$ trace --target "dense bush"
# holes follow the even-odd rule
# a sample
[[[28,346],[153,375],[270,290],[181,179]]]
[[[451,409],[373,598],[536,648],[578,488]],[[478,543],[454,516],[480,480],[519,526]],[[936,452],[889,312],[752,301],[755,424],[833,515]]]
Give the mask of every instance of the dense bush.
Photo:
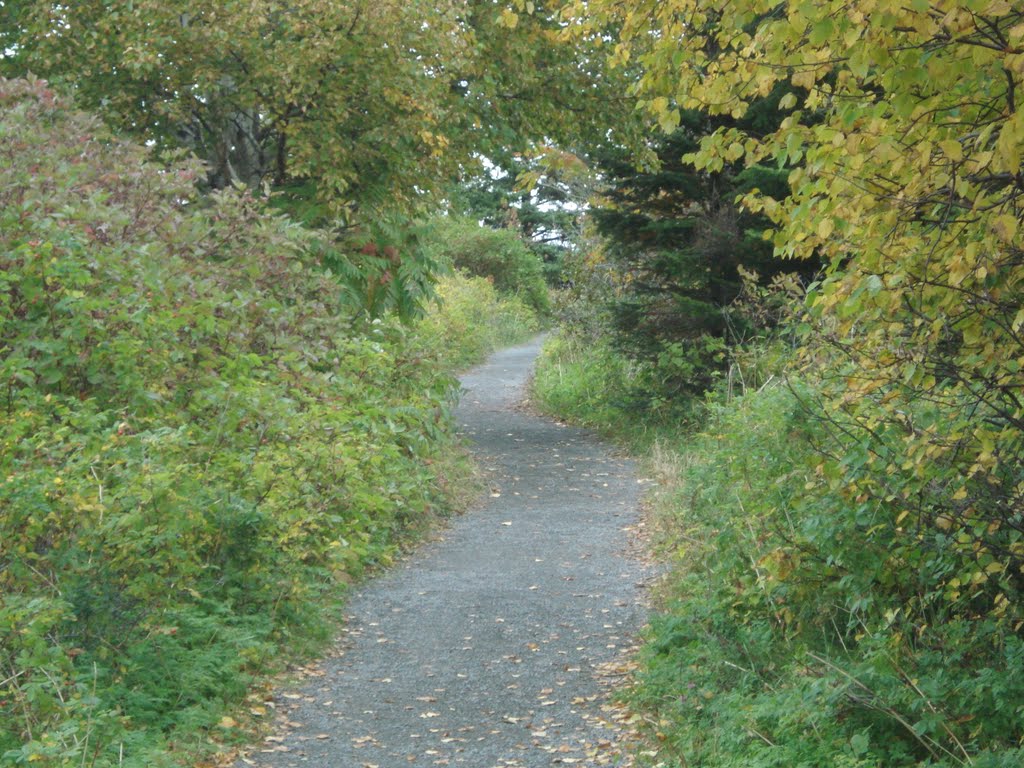
[[[833,365],[779,378],[793,362],[792,338],[764,341],[733,350],[734,382],[724,379],[694,415],[704,420],[700,435],[662,418],[629,418],[620,398],[643,378],[598,337],[581,344],[582,330],[556,337],[546,348],[535,383],[540,400],[556,412],[636,441],[637,435],[659,440],[648,460],[662,481],[654,506],[660,543],[674,567],[646,640],[632,703],[649,714],[659,765],[681,766],[1017,766],[1024,758],[1024,644],[1020,635],[1022,597],[1016,560],[1023,546],[1015,517],[1002,526],[992,519],[1000,505],[973,505],[959,516],[948,510],[965,497],[963,468],[945,460],[923,465],[897,447],[918,437],[887,426],[880,411],[871,440],[839,416],[822,395]],[[908,416],[923,433],[939,434],[953,421],[946,402],[920,402]],[[821,348],[814,357],[820,364],[829,358]]]
[[[658,440],[649,460],[661,476],[661,492],[654,505],[663,545],[674,565],[663,602],[648,634],[633,703],[650,714],[652,743],[662,766],[1017,766],[1024,760],[1024,653],[1020,557],[1024,551],[1020,506],[1006,503],[1006,491],[1020,493],[1020,465],[994,461],[992,477],[983,482],[963,436],[963,455],[921,447],[953,440],[963,423],[998,425],[1001,414],[950,396],[947,386],[934,384],[930,396],[911,399],[898,389],[881,387],[847,403],[858,419],[836,404],[835,391],[860,385],[856,364],[806,324],[790,322],[765,338],[729,350],[729,370],[687,422],[667,418],[673,407],[635,409],[634,393],[648,387],[652,372],[628,363],[602,335],[604,319],[573,305],[568,316],[573,324],[547,344],[535,382],[539,399],[554,412],[600,426],[642,445]],[[785,295],[761,292],[750,297],[747,312],[785,313]],[[892,420],[892,403],[901,403],[902,420]],[[993,445],[996,457],[1009,447]]]
[[[905,502],[897,497],[887,503],[848,494],[842,476],[864,465],[864,449],[848,436],[836,441],[809,385],[793,381],[789,387],[776,384],[713,408],[705,433],[691,439],[667,473],[668,489],[656,504],[677,564],[667,605],[650,630],[636,701],[658,714],[663,757],[667,765],[744,766],[842,765],[847,766],[1020,766],[1024,701],[1024,649],[1015,612],[1021,597],[998,560],[981,548],[966,553],[952,524],[932,526],[905,511]],[[937,486],[955,478],[938,476]]]
[[[520,342],[540,330],[540,319],[534,309],[515,296],[501,296],[490,281],[481,277],[471,277],[456,273],[441,278],[436,286],[437,302],[415,327],[411,341],[424,349],[426,354],[441,361],[445,367],[457,370],[481,361],[491,352],[501,347]]]
[[[470,275],[490,279],[501,294],[517,296],[537,312],[544,313],[551,307],[541,259],[529,249],[519,235],[512,231],[483,227],[472,221],[440,217],[434,221],[430,232],[426,236],[425,250],[437,261]]]
[[[308,253],[324,251],[317,235],[271,215],[245,194],[227,193],[205,201],[194,194],[195,163],[177,158],[164,167],[148,162],[145,150],[113,138],[38,82],[0,81],[0,565],[0,765],[151,766],[168,763],[166,744],[201,739],[280,644],[305,645],[326,631],[326,602],[341,581],[390,553],[397,530],[421,520],[442,501],[434,458],[445,439],[453,381],[404,339],[408,332],[379,321],[357,333],[338,282]]]

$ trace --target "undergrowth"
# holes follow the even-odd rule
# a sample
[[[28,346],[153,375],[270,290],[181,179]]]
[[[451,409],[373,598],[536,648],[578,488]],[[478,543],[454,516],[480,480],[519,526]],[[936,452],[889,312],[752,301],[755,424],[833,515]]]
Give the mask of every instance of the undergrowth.
[[[279,667],[282,658],[312,651],[328,638],[345,585],[393,556],[402,539],[451,509],[467,470],[453,446],[451,415],[456,383],[450,372],[533,321],[517,304],[504,303],[477,281],[443,283],[450,314],[435,311],[420,328],[362,319],[335,274],[324,267],[324,237],[276,215],[242,191],[201,197],[194,186],[202,171],[187,157],[152,163],[145,149],[117,139],[38,82],[0,82],[0,765],[151,767],[190,764],[240,735],[231,714],[254,683]],[[502,318],[494,333],[486,321]]]
[[[536,380],[536,394],[547,410],[605,430],[640,451],[659,486],[650,498],[659,553],[672,566],[641,649],[636,684],[624,694],[649,726],[646,764],[663,768],[789,768],[793,766],[1003,768],[1024,764],[1024,649],[1019,572],[1012,565],[1021,552],[1020,511],[963,501],[965,468],[951,461],[916,461],[900,447],[919,434],[940,435],[955,416],[942,399],[912,403],[905,419],[917,432],[877,419],[874,434],[859,430],[822,403],[823,379],[836,365],[822,348],[802,353],[815,364],[797,367],[791,337],[778,334],[732,349],[730,373],[681,421],[666,420],[655,407],[637,408],[628,395],[643,377],[585,328],[567,328],[547,346]]]
[[[661,435],[687,428],[700,413],[700,404],[692,401],[679,403],[650,396],[646,386],[653,372],[651,368],[622,355],[605,338],[581,336],[564,330],[555,334],[546,342],[539,358],[532,386],[536,402],[543,411],[595,429],[629,443],[638,450],[648,447]]]
[[[413,331],[414,342],[450,370],[460,370],[481,361],[490,353],[502,347],[521,342],[538,332],[542,326],[542,319],[535,310],[516,295],[499,292],[492,281],[480,276],[469,276],[456,272],[440,279],[436,287],[438,303],[432,306]]]
[[[674,566],[664,601],[647,634],[637,686],[631,692],[634,705],[657,716],[652,734],[664,766],[1020,766],[1021,715],[1024,711],[1024,643],[994,615],[985,615],[949,594],[941,575],[973,566],[946,546],[944,532],[921,529],[885,506],[859,503],[822,477],[834,470],[820,460],[819,447],[829,439],[823,422],[809,408],[814,388],[795,378],[712,406],[703,431],[662,448],[662,489],[653,500],[661,546]],[[986,591],[1002,589],[992,570],[974,581],[973,606]],[[909,532],[922,555],[910,562],[901,544]],[[838,460],[857,461],[854,452]]]

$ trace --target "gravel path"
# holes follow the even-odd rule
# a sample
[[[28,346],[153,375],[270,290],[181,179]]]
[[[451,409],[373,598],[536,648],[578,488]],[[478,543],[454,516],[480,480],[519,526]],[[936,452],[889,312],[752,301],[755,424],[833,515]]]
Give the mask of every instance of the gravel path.
[[[644,617],[641,587],[646,577],[642,564],[627,554],[631,527],[637,524],[640,483],[633,466],[587,432],[555,423],[517,409],[540,341],[500,352],[462,378],[465,391],[457,416],[490,480],[488,503],[462,517],[400,565],[359,588],[347,606],[347,627],[336,655],[324,661],[302,689],[278,694],[276,706],[285,730],[239,760],[237,767],[397,768],[401,766],[466,766],[470,768],[533,768],[565,764],[594,765],[615,763],[616,732],[608,718],[601,672],[621,658]]]

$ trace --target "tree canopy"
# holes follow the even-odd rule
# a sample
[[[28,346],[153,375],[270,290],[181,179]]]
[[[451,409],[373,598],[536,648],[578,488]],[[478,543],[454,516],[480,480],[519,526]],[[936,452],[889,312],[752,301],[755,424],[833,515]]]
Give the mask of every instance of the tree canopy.
[[[832,267],[808,299],[815,328],[848,366],[838,365],[827,395],[877,445],[871,457],[880,471],[909,461],[919,468],[917,482],[895,490],[883,482],[873,492],[911,495],[928,480],[927,464],[947,461],[960,469],[965,483],[944,507],[958,519],[983,518],[1005,526],[1020,508],[1023,489],[1015,478],[1024,454],[1024,352],[1022,294],[1024,255],[1020,235],[1024,195],[1020,164],[1024,142],[1024,110],[1018,89],[1024,70],[1024,9],[1003,0],[901,3],[874,0],[770,3],[757,0],[710,4],[693,0],[572,3],[566,12],[584,37],[609,24],[620,30],[612,54],[617,63],[640,59],[643,72],[635,88],[642,107],[668,128],[678,125],[682,108],[741,118],[753,102],[786,81],[794,88],[779,104],[788,114],[776,129],[760,136],[738,126],[718,129],[690,156],[698,169],[717,170],[732,162],[797,164],[789,174],[789,196],[782,202],[754,190],[743,199],[749,210],[766,213],[776,224],[773,240],[777,254],[799,259],[821,253]],[[912,416],[925,401],[941,405],[939,410]],[[884,438],[879,424],[893,427]]]
[[[568,140],[607,127],[607,113],[601,102],[621,98],[621,89],[607,73],[603,59],[586,53],[587,45],[560,37],[556,17],[537,6],[530,15],[514,16],[483,0],[358,0],[351,2],[258,0],[252,3],[160,1],[55,3],[44,0],[9,0],[4,6],[14,53],[1,60],[8,75],[30,71],[73,87],[79,104],[99,110],[118,128],[140,134],[162,146],[188,146],[209,164],[210,181],[216,188],[236,183],[273,186],[308,181],[332,216],[348,221],[387,213],[420,211],[433,193],[445,189],[479,153],[507,151],[543,140]]]
[[[685,156],[696,174],[718,173],[736,164],[774,166],[788,177],[785,196],[751,188],[739,200],[746,212],[766,215],[774,226],[767,236],[776,256],[800,260],[822,257],[827,267],[795,309],[796,357],[736,404],[724,396],[713,405],[701,471],[694,472],[677,514],[687,557],[711,563],[679,588],[683,603],[650,652],[652,674],[667,675],[654,686],[655,710],[684,722],[686,756],[667,764],[747,765],[810,764],[889,765],[1019,765],[1021,729],[1000,714],[1020,711],[1019,643],[1024,619],[1024,267],[1022,154],[1024,150],[1024,7],[1005,0],[783,0],[579,0],[566,7],[567,35],[606,39],[610,60],[638,74],[633,90],[641,109],[667,133],[682,126],[690,109],[724,121]],[[781,121],[765,132],[741,124],[753,104],[782,86]],[[674,691],[706,688],[715,698],[704,713]]]

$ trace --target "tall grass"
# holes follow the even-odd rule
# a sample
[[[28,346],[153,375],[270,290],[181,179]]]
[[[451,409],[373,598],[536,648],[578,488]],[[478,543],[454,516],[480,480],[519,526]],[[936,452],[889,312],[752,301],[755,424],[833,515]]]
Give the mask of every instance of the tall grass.
[[[603,337],[593,338],[563,331],[552,336],[546,343],[539,358],[533,384],[534,398],[541,409],[550,414],[565,418],[628,442],[639,450],[649,447],[660,435],[670,435],[685,429],[701,411],[700,402],[666,400],[651,396],[648,384],[656,371],[621,354]]]

